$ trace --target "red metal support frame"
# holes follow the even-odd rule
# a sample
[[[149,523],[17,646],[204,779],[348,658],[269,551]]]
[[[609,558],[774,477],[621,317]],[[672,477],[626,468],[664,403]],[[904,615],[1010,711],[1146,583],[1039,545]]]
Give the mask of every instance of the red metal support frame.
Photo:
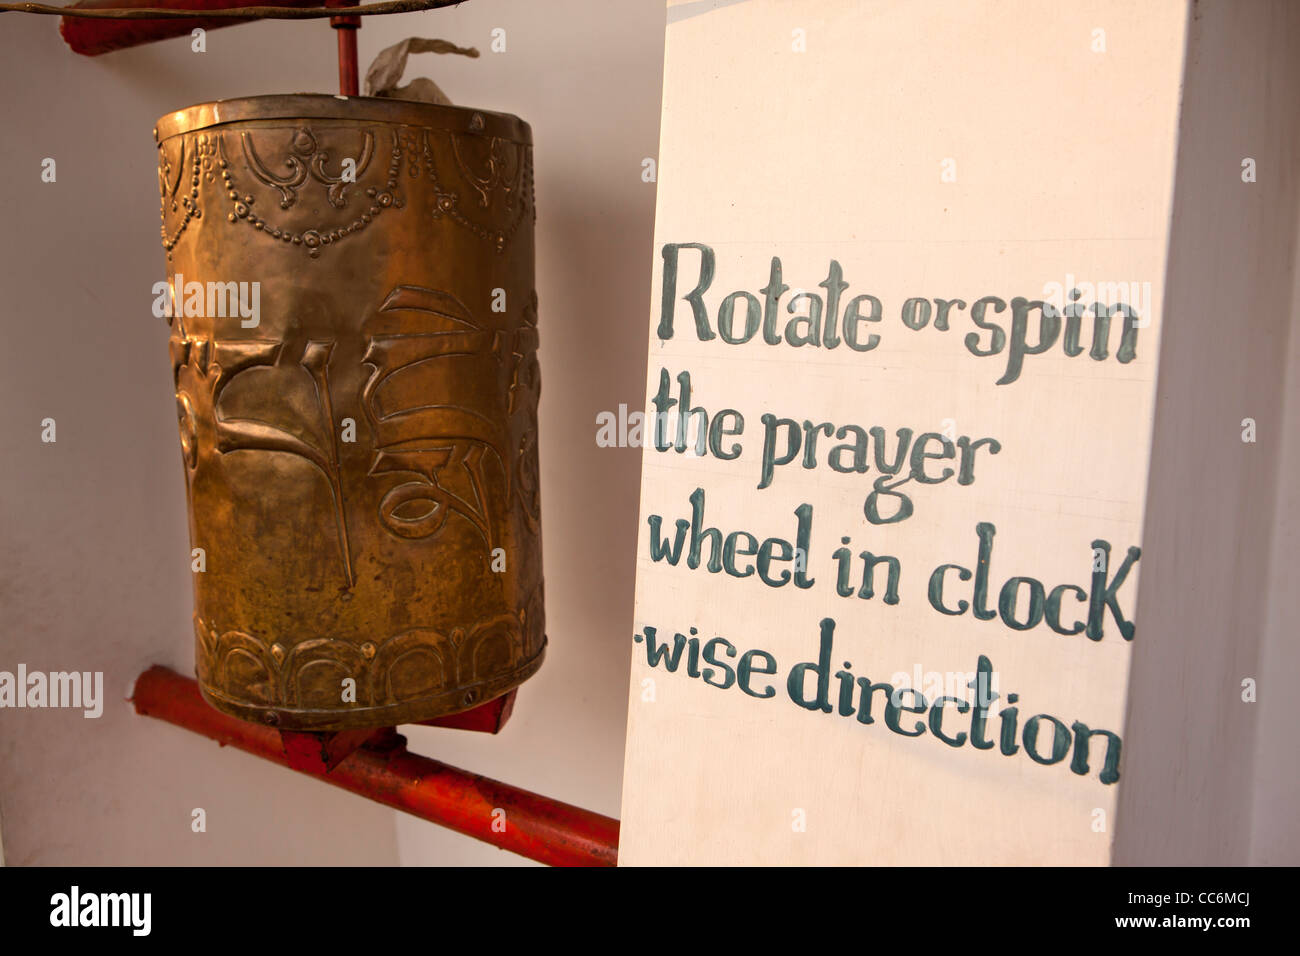
[[[328,770],[323,762],[311,767],[288,754],[278,730],[220,714],[203,700],[195,681],[156,665],[139,676],[131,699],[138,714],[155,717],[327,782],[360,795],[549,865],[580,866],[612,866],[616,864],[620,821],[440,763],[406,750],[405,739],[392,728],[382,728]]]
[[[313,7],[321,5],[324,0],[79,0],[70,7],[97,9],[147,7],[197,11],[195,18],[136,20],[86,19],[65,16],[60,19],[60,33],[73,52],[88,56],[96,56],[122,49],[189,34],[196,28],[212,30],[248,22],[248,20],[203,18],[202,11],[257,6]]]
[[[359,0],[79,0],[69,6],[74,9],[108,9],[153,8],[196,11],[195,18],[130,20],[88,19],[66,16],[60,19],[60,33],[73,51],[88,56],[95,56],[125,48],[189,34],[196,28],[210,30],[250,22],[246,19],[218,19],[201,15],[206,11],[251,7],[277,6],[303,8],[320,6],[345,8],[358,6]],[[339,93],[346,96],[359,96],[359,75],[356,31],[361,28],[361,17],[356,15],[331,16],[329,22],[337,34],[339,81]]]

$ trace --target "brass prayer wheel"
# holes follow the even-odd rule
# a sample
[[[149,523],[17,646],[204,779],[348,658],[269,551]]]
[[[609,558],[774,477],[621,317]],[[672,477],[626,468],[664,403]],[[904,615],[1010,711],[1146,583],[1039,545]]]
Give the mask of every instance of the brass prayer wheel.
[[[335,730],[420,721],[477,706],[515,688],[541,665],[545,647],[537,444],[539,377],[531,134],[528,124],[509,114],[381,98],[278,94],[202,104],[164,116],[155,128],[168,281],[154,311],[167,317],[193,552],[197,673],[204,698],[220,711],[288,730]]]

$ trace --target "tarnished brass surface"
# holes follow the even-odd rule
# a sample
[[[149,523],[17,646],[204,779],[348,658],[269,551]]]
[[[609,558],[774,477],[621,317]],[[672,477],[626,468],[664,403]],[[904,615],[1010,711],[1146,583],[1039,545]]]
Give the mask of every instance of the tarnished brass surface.
[[[157,126],[163,245],[183,313],[167,318],[195,558],[196,670],[205,699],[222,711],[287,729],[332,730],[424,720],[476,706],[517,686],[540,666],[545,645],[536,433],[539,389],[531,140],[528,124],[504,114],[381,99],[298,95],[258,97],[200,105],[165,116]],[[231,306],[229,283],[259,283],[257,324]],[[253,301],[252,285],[244,287],[247,313]]]

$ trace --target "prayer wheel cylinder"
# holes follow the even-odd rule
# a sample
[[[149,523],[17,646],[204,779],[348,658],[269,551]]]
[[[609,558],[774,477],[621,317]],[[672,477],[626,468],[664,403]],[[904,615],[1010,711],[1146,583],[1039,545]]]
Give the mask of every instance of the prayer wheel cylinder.
[[[206,103],[169,114],[156,127],[168,284],[154,310],[166,316],[188,501],[195,595],[196,669],[203,696],[220,711],[287,730],[337,730],[420,721],[475,707],[513,689],[541,666],[545,647],[537,435],[539,379],[531,134],[528,124],[508,114],[382,98],[284,94]]]

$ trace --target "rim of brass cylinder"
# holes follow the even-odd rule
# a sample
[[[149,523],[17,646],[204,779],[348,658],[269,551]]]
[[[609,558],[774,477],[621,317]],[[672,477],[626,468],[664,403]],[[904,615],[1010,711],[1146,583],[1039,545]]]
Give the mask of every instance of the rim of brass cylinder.
[[[189,132],[230,123],[280,119],[340,121],[348,123],[364,120],[400,125],[406,124],[433,128],[463,129],[467,132],[508,139],[525,144],[532,144],[531,126],[515,115],[473,108],[376,97],[299,93],[258,95],[196,104],[164,115],[155,125],[154,138],[158,141]]]

